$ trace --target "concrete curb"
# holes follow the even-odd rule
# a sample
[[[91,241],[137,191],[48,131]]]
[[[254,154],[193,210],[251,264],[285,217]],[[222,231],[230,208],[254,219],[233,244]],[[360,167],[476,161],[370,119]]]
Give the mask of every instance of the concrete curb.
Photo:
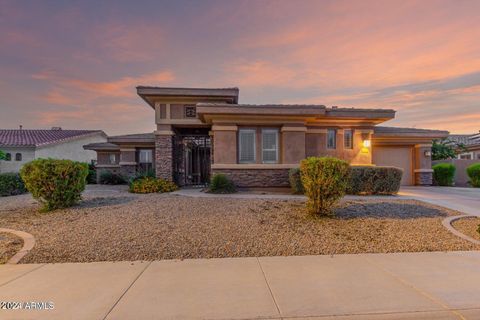
[[[464,218],[476,218],[476,216],[468,215],[470,214],[466,214],[464,215],[454,216],[448,217],[443,220],[442,221],[442,225],[448,230],[455,235],[463,239],[473,243],[476,244],[480,245],[480,241],[470,237],[462,233],[457,230],[452,226],[452,222]]]
[[[12,229],[0,228],[0,232],[4,232],[13,234],[21,238],[23,238],[22,239],[24,243],[22,248],[12,257],[5,263],[7,264],[18,264],[19,261],[34,247],[35,243],[35,238],[31,234],[21,231],[14,230]]]

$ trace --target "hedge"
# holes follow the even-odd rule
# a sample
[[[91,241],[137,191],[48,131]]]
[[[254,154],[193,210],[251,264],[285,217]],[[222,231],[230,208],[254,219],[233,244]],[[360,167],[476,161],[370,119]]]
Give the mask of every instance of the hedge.
[[[348,185],[346,191],[347,194],[365,195],[385,195],[396,194],[400,187],[403,170],[395,167],[371,166],[351,166],[348,181]],[[304,194],[303,187],[300,176],[300,169],[294,168],[290,170],[289,175],[290,185],[293,193],[298,194]]]
[[[82,191],[84,191],[86,183],[86,178],[88,174],[88,164],[69,160],[45,159],[37,159],[25,164],[22,168],[20,174],[27,188],[32,194],[33,197],[39,201],[43,206],[40,211],[48,211],[60,208],[70,207],[80,200]]]
[[[454,182],[455,173],[456,169],[454,165],[449,163],[440,163],[438,164],[437,164],[432,167],[433,171],[433,179],[435,184],[441,186],[452,186]]]
[[[132,193],[157,193],[172,192],[177,190],[177,186],[172,182],[163,179],[159,179],[152,177],[146,176],[148,177],[139,178],[134,180],[130,183],[129,190]]]
[[[480,163],[476,163],[471,165],[466,169],[468,175],[470,179],[470,184],[474,187],[480,187]]]
[[[2,173],[0,176],[0,196],[9,196],[22,194],[26,192],[25,184],[18,173]]]
[[[307,198],[307,209],[311,214],[328,215],[333,213],[333,208],[344,195],[348,185],[349,170],[349,166],[348,162],[332,157],[310,157],[301,161],[300,168],[300,173],[301,179]]]
[[[347,190],[347,194],[362,195],[388,195],[395,194],[400,190],[401,180],[403,174],[403,170],[397,167],[377,166],[352,166],[350,171],[349,184]]]

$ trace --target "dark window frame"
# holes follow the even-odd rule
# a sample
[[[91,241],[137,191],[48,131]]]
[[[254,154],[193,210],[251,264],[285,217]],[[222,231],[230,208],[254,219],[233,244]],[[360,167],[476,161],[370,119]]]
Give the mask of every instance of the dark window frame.
[[[12,158],[11,153],[6,153],[5,156],[5,161],[12,161]]]
[[[337,147],[337,130],[335,129],[327,129],[326,140],[326,145],[327,149],[331,150],[335,150]],[[333,133],[333,145],[332,147],[329,143],[329,136],[332,131]]]
[[[196,106],[192,105],[185,105],[184,108],[184,117],[187,118],[197,118],[196,110]]]
[[[20,153],[16,153],[15,156],[15,161],[22,161],[22,154]]]
[[[350,150],[354,148],[354,133],[353,129],[344,129],[344,149],[348,149]],[[350,140],[346,140],[347,134],[348,131],[350,134]],[[346,143],[349,142],[349,144]]]

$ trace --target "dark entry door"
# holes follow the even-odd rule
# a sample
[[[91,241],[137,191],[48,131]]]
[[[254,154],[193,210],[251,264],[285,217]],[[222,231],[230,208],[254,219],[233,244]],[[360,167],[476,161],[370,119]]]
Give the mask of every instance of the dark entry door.
[[[180,135],[176,137],[174,167],[176,183],[182,186],[201,186],[205,185],[209,182],[210,174],[210,162],[211,142],[209,136],[199,135]]]

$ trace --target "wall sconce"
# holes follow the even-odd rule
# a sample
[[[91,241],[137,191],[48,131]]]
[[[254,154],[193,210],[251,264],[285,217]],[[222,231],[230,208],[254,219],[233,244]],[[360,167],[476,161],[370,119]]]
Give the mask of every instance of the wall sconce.
[[[371,146],[371,141],[369,140],[364,140],[363,143],[363,147],[368,148]]]
[[[432,151],[428,150],[424,152],[425,157],[431,157],[431,152]]]

